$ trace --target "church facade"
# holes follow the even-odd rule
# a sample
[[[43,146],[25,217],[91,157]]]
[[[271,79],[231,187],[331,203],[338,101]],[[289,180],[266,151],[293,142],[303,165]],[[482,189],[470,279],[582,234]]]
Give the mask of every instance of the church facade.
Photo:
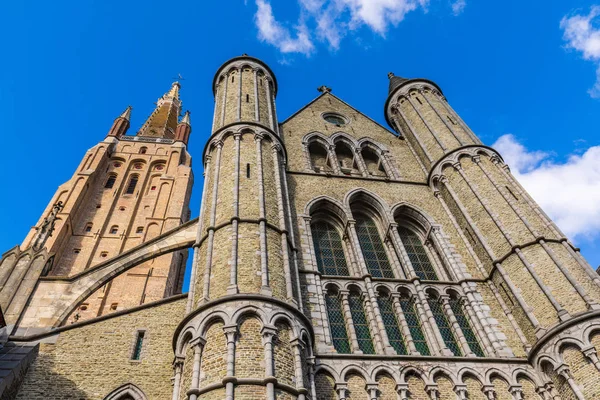
[[[383,110],[390,129],[383,127],[322,87],[318,97],[282,122],[276,112],[277,81],[271,69],[262,61],[245,55],[229,60],[218,69],[213,81],[215,104],[212,133],[199,157],[205,174],[199,218],[191,220],[189,206],[193,177],[187,145],[192,131],[189,112],[183,114],[178,82],[158,100],[156,109],[135,135],[128,135],[130,107],[117,118],[105,139],[87,152],[71,179],[60,187],[23,243],[5,252],[0,261],[0,304],[6,323],[0,351],[0,399],[181,400],[217,399],[320,400],[476,400],[579,400],[600,398],[600,278],[576,248],[512,175],[499,153],[483,143],[452,108],[435,82],[389,75],[389,94]],[[189,293],[180,293],[188,255],[192,263]]]

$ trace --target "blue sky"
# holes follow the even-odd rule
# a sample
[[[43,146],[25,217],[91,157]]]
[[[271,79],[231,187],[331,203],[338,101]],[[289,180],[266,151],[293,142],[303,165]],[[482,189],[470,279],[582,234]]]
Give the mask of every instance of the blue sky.
[[[2,59],[0,66],[0,106],[4,141],[5,183],[0,209],[4,210],[0,238],[0,252],[20,243],[59,185],[70,177],[86,150],[104,138],[114,118],[129,104],[134,107],[130,134],[137,130],[177,74],[183,74],[182,95],[185,108],[192,111],[193,131],[189,149],[193,157],[196,182],[191,205],[193,217],[198,215],[202,182],[201,151],[210,133],[213,104],[211,83],[214,72],[226,59],[246,52],[270,64],[279,81],[278,116],[282,120],[317,96],[316,87],[328,84],[335,94],[384,125],[383,108],[387,90],[387,73],[431,79],[441,86],[450,103],[487,145],[496,145],[537,200],[575,240],[594,267],[600,264],[600,140],[597,129],[600,106],[600,84],[595,83],[600,62],[600,8],[590,1],[360,0],[310,0],[134,1],[79,1],[51,2],[10,2],[3,4]]]

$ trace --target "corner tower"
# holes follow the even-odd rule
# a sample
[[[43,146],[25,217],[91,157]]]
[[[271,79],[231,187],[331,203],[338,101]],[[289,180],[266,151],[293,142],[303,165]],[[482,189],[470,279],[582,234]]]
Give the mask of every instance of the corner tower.
[[[477,263],[482,276],[488,280],[490,287],[509,305],[530,346],[573,317],[599,309],[600,293],[600,280],[578,251],[511,174],[499,153],[482,143],[450,106],[436,83],[423,79],[405,79],[390,74],[390,91],[385,107],[386,120],[413,148],[428,171],[428,182],[441,205],[454,220]]]
[[[296,246],[291,235],[291,217],[285,172],[286,152],[278,133],[274,101],[277,89],[275,77],[269,67],[260,60],[245,55],[228,61],[219,68],[214,79],[215,109],[213,132],[204,150],[205,179],[188,305],[188,313],[176,335],[176,352],[179,362],[176,366],[174,399],[221,398],[264,398],[272,400],[290,396],[303,400],[308,391],[306,372],[307,352],[312,339],[310,324],[301,311]]]

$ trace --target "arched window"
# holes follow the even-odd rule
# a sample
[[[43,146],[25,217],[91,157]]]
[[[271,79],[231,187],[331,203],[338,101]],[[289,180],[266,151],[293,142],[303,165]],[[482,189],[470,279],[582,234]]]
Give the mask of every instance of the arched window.
[[[355,156],[354,152],[349,145],[342,141],[337,141],[335,147],[336,157],[338,161],[340,169],[343,173],[348,175],[353,174],[358,174],[359,172],[358,167],[356,163]]]
[[[368,319],[366,317],[364,309],[363,299],[360,293],[354,291],[349,294],[348,299],[350,309],[359,347],[364,354],[375,354],[375,350],[373,344],[369,327]]]
[[[316,172],[321,172],[332,171],[329,158],[327,150],[324,145],[316,141],[312,141],[308,146],[308,150],[310,155],[311,167]]]
[[[482,348],[478,341],[476,336],[471,327],[463,311],[463,307],[461,303],[461,299],[456,296],[452,296],[449,301],[452,310],[467,342],[472,352],[479,357],[483,357],[485,356]]]
[[[456,356],[463,356],[457,341],[453,333],[449,322],[443,310],[443,308],[439,298],[430,296],[428,298],[428,303],[445,344],[452,352]]]
[[[381,159],[379,155],[374,150],[369,147],[364,147],[361,152],[364,161],[369,175],[375,176],[379,176],[383,177],[387,176]]]
[[[117,234],[118,232],[118,227],[119,226],[115,225],[110,228],[110,234]]]
[[[414,343],[417,350],[422,355],[430,355],[430,351],[426,339],[422,330],[421,323],[416,308],[414,297],[408,293],[403,293],[400,298],[400,304]]]
[[[93,223],[90,222],[86,224],[85,228],[85,232],[89,233],[90,232],[91,232],[93,227]]]
[[[346,325],[341,305],[341,301],[338,293],[334,290],[329,290],[325,296],[326,306],[333,345],[337,352],[343,354],[349,354],[351,352]]]
[[[107,179],[104,187],[108,189],[113,188],[117,178],[117,174],[112,173],[112,174],[109,175]]]
[[[326,275],[348,276],[349,274],[341,239],[339,233],[336,228],[329,223],[323,221],[319,221],[311,225],[315,254],[319,271]]]
[[[374,277],[395,278],[382,241],[374,221],[370,218],[364,215],[360,215],[356,217],[356,229],[363,256],[369,273]]]
[[[132,194],[135,192],[136,184],[137,186],[139,176],[136,174],[135,174],[130,177],[130,179],[128,185],[126,189],[125,194]]]
[[[377,300],[383,322],[390,344],[395,350],[397,354],[404,355],[408,354],[407,351],[404,338],[396,315],[390,295],[386,293],[379,293]]]
[[[419,236],[407,228],[399,226],[398,231],[411,263],[416,274],[420,279],[427,280],[439,280],[434,268],[424,247]]]
[[[147,150],[147,147],[141,147],[139,153],[140,154],[146,154]]]

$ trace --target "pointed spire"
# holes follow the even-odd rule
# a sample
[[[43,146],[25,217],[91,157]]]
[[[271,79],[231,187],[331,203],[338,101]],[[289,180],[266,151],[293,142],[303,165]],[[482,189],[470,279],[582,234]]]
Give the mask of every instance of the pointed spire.
[[[189,110],[186,110],[183,117],[180,122],[180,124],[186,124],[191,126],[190,115],[191,114]]]
[[[144,124],[137,133],[137,136],[154,137],[172,139],[175,137],[175,131],[178,124],[178,117],[180,113],[181,102],[179,98],[180,83],[176,81],[171,86],[168,92],[158,99],[155,109]]]
[[[122,118],[128,121],[130,121],[132,107],[130,104],[122,114],[121,114],[119,118]]]
[[[387,74],[390,81],[389,84],[389,93],[392,93],[394,90],[405,82],[409,80],[409,79],[393,75],[395,74],[391,72]]]

